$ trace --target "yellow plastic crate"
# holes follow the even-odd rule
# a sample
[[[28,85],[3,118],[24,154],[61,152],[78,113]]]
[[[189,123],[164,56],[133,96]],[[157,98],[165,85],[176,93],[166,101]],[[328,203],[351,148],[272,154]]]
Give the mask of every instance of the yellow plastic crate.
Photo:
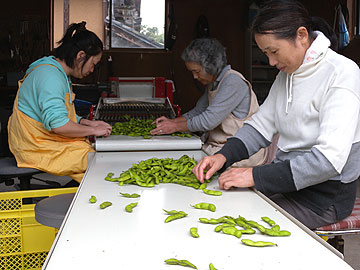
[[[23,204],[23,199],[30,198],[48,197],[60,194],[71,193],[75,193],[78,188],[63,188],[36,190],[0,192],[0,270],[34,270],[41,269],[44,262],[54,240],[57,232],[56,228],[49,227],[42,225],[35,220],[35,215],[34,210],[35,204]]]

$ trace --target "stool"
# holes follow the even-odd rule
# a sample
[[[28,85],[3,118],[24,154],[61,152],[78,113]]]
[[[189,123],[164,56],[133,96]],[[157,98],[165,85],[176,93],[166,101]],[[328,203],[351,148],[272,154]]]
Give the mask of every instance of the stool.
[[[60,187],[61,185],[54,181],[50,181],[34,178],[33,175],[45,172],[32,168],[19,168],[14,157],[4,157],[0,159],[0,183],[4,181],[6,185],[14,185],[14,178],[18,178],[20,182],[20,190],[28,190],[32,188],[30,182],[32,178],[39,180],[46,183],[51,186],[45,186],[48,187]]]
[[[69,193],[57,195],[43,199],[35,205],[35,217],[36,221],[43,225],[56,228],[60,228],[61,225],[65,216],[74,197],[75,193]]]
[[[349,217],[336,223],[325,226],[320,227],[315,230],[315,233],[320,236],[332,237],[328,241],[329,245],[330,244],[343,254],[344,254],[344,240],[342,237],[343,235],[354,234],[360,234],[360,198],[356,198],[354,207],[352,212]]]

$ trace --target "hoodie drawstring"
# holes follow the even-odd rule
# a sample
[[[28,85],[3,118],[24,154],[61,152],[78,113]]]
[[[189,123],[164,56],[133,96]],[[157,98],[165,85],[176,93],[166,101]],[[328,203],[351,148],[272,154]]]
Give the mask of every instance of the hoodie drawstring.
[[[288,113],[288,109],[292,101],[292,86],[293,74],[289,75],[291,76],[287,75],[286,90],[287,101],[286,102],[286,107],[285,111],[287,115]]]

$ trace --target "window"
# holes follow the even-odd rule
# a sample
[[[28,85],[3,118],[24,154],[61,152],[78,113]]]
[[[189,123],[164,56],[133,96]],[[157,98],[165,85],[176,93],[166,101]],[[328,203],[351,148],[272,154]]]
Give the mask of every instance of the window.
[[[165,8],[165,0],[110,0],[109,14],[106,18],[106,29],[108,34],[106,42],[109,48],[141,48],[164,49]],[[110,16],[113,20],[109,20]]]
[[[166,10],[165,6],[166,0],[53,0],[53,39],[52,46],[57,47],[56,42],[60,40],[64,34],[64,32],[71,23],[77,23],[83,21],[87,22],[86,27],[97,34],[102,40],[106,49],[117,48],[134,48],[157,49],[164,49],[164,37]]]

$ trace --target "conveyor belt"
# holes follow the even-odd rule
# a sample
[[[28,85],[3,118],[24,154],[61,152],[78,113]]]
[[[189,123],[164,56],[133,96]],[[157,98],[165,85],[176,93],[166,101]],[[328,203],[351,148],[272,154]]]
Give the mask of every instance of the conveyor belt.
[[[101,120],[113,125],[117,122],[123,122],[128,121],[127,117],[144,119],[157,118],[161,116],[165,116],[169,118],[175,118],[175,113],[168,99],[160,98],[134,99],[130,100],[121,98],[101,98],[99,101],[94,118],[97,120]],[[98,151],[145,151],[168,150],[200,150],[202,146],[202,143],[199,137],[195,135],[190,138],[167,135],[161,136],[155,136],[150,139],[145,139],[142,137],[133,137],[121,135],[112,135],[106,138],[96,138],[95,141],[94,148]]]

